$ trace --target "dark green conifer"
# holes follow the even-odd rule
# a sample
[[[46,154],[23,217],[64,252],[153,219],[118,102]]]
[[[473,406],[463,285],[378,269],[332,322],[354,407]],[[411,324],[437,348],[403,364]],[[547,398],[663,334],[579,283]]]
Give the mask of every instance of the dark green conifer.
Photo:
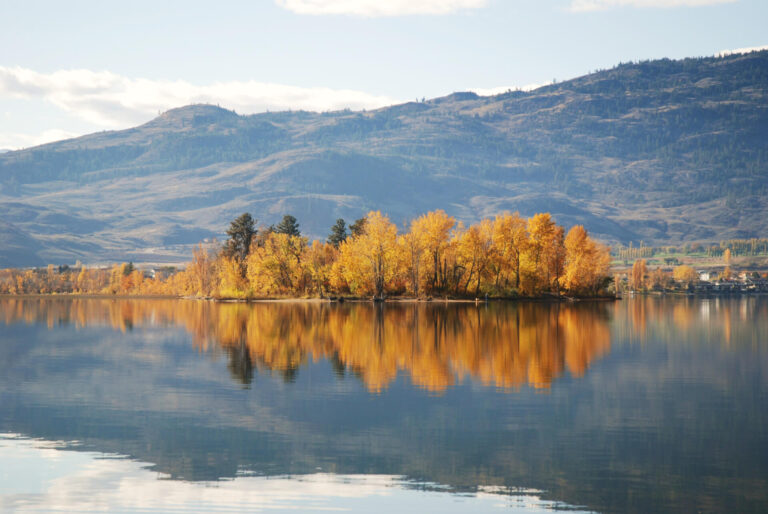
[[[356,220],[350,227],[350,232],[353,237],[357,237],[363,234],[367,220],[365,217],[363,217]]]
[[[295,217],[291,215],[285,215],[280,223],[275,227],[274,231],[275,233],[286,234],[290,236],[294,236],[298,237],[301,235],[299,229],[299,225]]]
[[[226,233],[229,238],[226,243],[224,249],[224,254],[228,257],[234,257],[243,262],[247,256],[250,250],[251,242],[256,233],[255,224],[256,222],[249,213],[244,213],[231,222],[230,227]]]
[[[341,217],[335,221],[337,222],[331,227],[331,232],[328,238],[328,243],[333,245],[334,247],[338,248],[341,242],[345,241],[347,237],[347,230],[345,221]]]

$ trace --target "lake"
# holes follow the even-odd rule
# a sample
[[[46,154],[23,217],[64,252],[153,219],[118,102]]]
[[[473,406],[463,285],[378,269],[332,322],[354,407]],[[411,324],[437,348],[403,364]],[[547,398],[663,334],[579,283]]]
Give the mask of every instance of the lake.
[[[766,512],[768,502],[768,296],[712,298],[640,297],[617,302],[446,304],[333,304],[316,302],[233,304],[171,299],[0,298],[0,511],[213,512],[217,511],[482,512],[548,512],[559,509],[592,512]]]

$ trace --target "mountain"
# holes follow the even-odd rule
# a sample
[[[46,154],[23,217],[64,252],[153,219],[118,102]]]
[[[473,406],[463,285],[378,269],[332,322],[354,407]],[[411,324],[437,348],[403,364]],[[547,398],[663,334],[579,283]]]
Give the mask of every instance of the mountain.
[[[11,267],[42,266],[45,263],[38,254],[42,246],[34,239],[14,226],[5,222],[0,219],[0,269]]]
[[[608,242],[659,244],[768,236],[768,51],[722,57],[660,60],[626,64],[527,92],[513,91],[485,98],[469,92],[363,112],[279,112],[244,116],[210,105],[194,105],[172,110],[141,126],[123,131],[104,132],[0,155],[0,210],[3,220],[41,245],[35,252],[48,262],[108,260],[171,261],[187,258],[191,245],[204,238],[221,237],[229,221],[246,210],[267,225],[290,213],[297,217],[306,236],[325,238],[336,217],[353,220],[371,209],[380,209],[400,225],[419,214],[439,207],[467,222],[508,209],[525,215],[549,210],[562,225],[583,224],[596,236]]]

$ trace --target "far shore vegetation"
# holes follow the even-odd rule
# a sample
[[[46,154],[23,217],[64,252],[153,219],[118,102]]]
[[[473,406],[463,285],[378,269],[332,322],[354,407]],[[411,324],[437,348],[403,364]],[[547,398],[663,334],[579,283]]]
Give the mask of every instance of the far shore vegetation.
[[[418,217],[402,232],[384,215],[375,210],[349,225],[341,218],[331,227],[327,241],[310,241],[302,235],[297,218],[287,214],[278,225],[260,227],[248,212],[231,221],[225,243],[197,244],[189,264],[182,270],[171,267],[139,270],[131,262],[91,268],[81,265],[26,269],[0,269],[0,294],[47,294],[177,296],[222,299],[335,298],[383,298],[446,299],[610,297],[629,292],[661,292],[700,293],[768,291],[768,274],[732,267],[735,255],[745,263],[755,263],[746,259],[768,255],[768,239],[722,241],[720,246],[651,247],[631,245],[612,249],[593,240],[582,226],[575,226],[566,233],[546,212],[528,218],[506,212],[467,226],[438,209]],[[704,259],[711,261],[704,271],[693,266]]]
[[[574,226],[567,233],[545,212],[526,219],[515,213],[506,213],[466,226],[440,209],[418,217],[402,232],[383,214],[375,210],[348,226],[342,218],[334,224],[326,241],[311,241],[301,235],[299,222],[289,214],[277,225],[260,228],[248,212],[231,221],[224,244],[197,245],[186,269],[139,270],[131,263],[116,264],[110,268],[90,268],[83,266],[0,271],[0,294],[81,294],[189,296],[224,299],[361,297],[462,298],[526,298],[570,296],[590,297],[611,295],[610,249],[592,239],[583,226]]]

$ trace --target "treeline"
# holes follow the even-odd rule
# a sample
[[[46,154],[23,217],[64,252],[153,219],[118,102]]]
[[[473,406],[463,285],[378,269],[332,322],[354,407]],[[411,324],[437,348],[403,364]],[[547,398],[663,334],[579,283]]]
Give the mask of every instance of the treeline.
[[[699,273],[692,267],[684,264],[674,267],[671,272],[664,271],[661,267],[650,269],[645,259],[638,259],[633,264],[632,268],[625,278],[619,276],[615,277],[616,290],[620,292],[624,290],[639,291],[652,291],[689,290],[695,287],[701,281]],[[758,283],[768,278],[768,273],[761,276],[757,271],[745,272],[737,274],[730,267],[731,256],[727,248],[724,253],[725,266],[723,270],[717,273],[708,273],[709,278],[705,281],[732,282],[738,279],[752,283]]]
[[[696,285],[700,281],[698,272],[693,268],[687,265],[680,265],[675,267],[671,273],[666,272],[659,267],[653,270],[649,269],[645,259],[639,259],[635,261],[631,270],[626,278],[626,283],[622,280],[616,277],[616,285],[617,291],[625,290],[638,291],[663,290],[687,290]]]
[[[722,241],[718,244],[691,243],[683,246],[645,246],[641,241],[640,246],[634,246],[632,242],[627,246],[618,246],[613,248],[612,255],[621,261],[632,261],[637,259],[654,257],[658,255],[670,255],[674,254],[691,255],[705,255],[709,257],[722,257],[726,250],[730,250],[732,256],[753,256],[768,255],[768,238],[753,238],[749,239],[734,239]]]
[[[199,246],[193,251],[193,260],[183,271],[166,276],[149,277],[128,264],[116,265],[110,270],[89,270],[85,268],[59,276],[51,266],[47,273],[7,270],[0,274],[0,293],[53,293],[164,294],[222,298],[293,297],[318,297],[345,295],[382,297],[387,295],[477,297],[483,295],[495,297],[535,296],[545,294],[598,295],[605,291],[611,280],[609,276],[610,253],[608,248],[592,240],[582,226],[575,226],[566,235],[563,227],[557,225],[547,212],[526,219],[517,214],[506,213],[466,226],[439,209],[415,219],[402,234],[386,216],[375,210],[348,227],[344,219],[337,220],[327,241],[310,241],[301,235],[296,218],[287,214],[277,226],[256,228],[256,222],[247,212],[234,220],[227,232],[228,239],[220,248]]]
[[[726,249],[730,250],[732,256],[747,256],[768,255],[768,238],[752,239],[734,239],[720,242],[719,248],[713,247],[709,250],[713,251],[710,255],[718,256],[723,255]]]
[[[130,263],[120,263],[108,268],[89,268],[85,266],[77,266],[73,268],[67,266],[57,267],[50,264],[47,268],[22,270],[16,269],[0,269],[0,294],[101,294],[124,295],[177,295],[176,269],[168,268],[150,274],[137,269]]]

